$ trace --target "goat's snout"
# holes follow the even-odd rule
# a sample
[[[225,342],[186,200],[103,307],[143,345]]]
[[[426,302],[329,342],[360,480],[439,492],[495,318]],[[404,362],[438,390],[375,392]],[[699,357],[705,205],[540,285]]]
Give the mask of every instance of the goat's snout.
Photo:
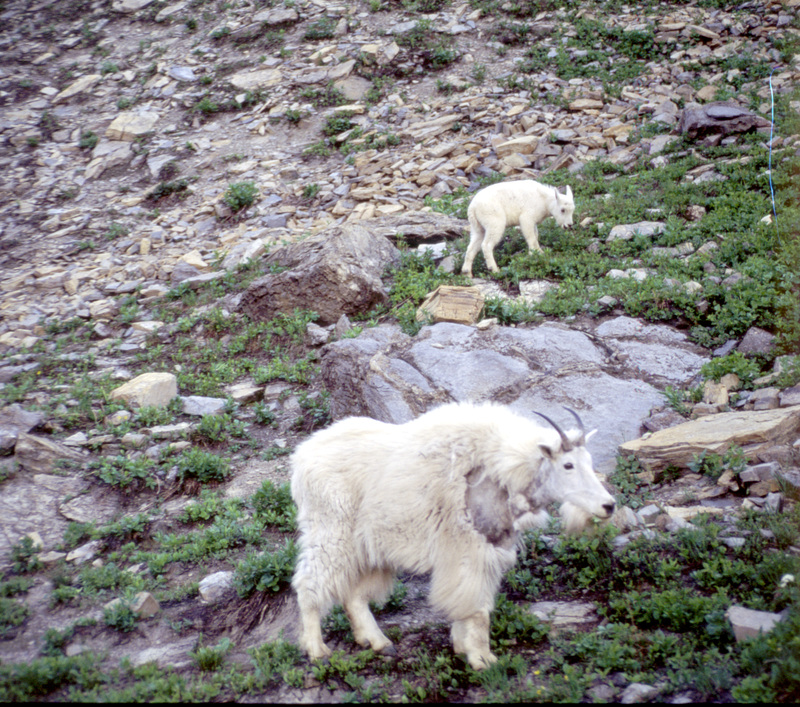
[[[606,513],[606,517],[611,517],[615,510],[616,505],[614,501],[603,504],[602,507]]]

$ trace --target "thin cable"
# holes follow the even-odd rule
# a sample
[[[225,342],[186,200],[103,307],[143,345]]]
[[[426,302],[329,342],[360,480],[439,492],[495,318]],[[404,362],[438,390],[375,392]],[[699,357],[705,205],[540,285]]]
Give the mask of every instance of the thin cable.
[[[769,77],[769,83],[771,99],[771,121],[769,147],[768,174],[774,220],[776,231],[776,236],[779,236],[777,216],[773,183],[772,176],[772,152],[773,142],[774,120],[774,96],[772,82],[772,75],[777,67],[773,67]]]

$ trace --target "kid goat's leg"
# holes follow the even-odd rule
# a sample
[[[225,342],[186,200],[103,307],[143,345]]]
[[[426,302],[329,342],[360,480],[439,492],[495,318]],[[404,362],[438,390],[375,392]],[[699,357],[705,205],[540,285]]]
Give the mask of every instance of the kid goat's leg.
[[[523,214],[520,218],[520,229],[525,239],[529,249],[529,251],[537,251],[542,252],[542,249],[539,243],[538,236],[538,229],[535,219],[530,214]]]
[[[494,223],[485,227],[485,233],[482,245],[482,250],[486,263],[488,269],[493,272],[498,272],[499,270],[494,257],[494,249],[501,242],[505,228],[505,222],[501,223]]]
[[[481,243],[483,239],[483,230],[479,223],[471,223],[470,228],[470,241],[465,256],[464,262],[462,268],[462,273],[472,277],[472,268],[474,260],[481,247]]]

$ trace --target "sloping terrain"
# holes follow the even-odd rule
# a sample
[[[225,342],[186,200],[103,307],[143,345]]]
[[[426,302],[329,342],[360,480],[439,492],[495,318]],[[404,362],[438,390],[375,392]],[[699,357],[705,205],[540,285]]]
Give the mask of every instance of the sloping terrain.
[[[497,180],[531,178],[574,189],[577,207],[573,231],[542,223],[543,254],[527,254],[520,234],[510,230],[496,254],[502,273],[490,278],[479,256],[474,271],[488,294],[486,313],[502,325],[529,326],[548,319],[577,323],[625,315],[674,327],[713,358],[696,385],[666,390],[663,416],[672,426],[691,414],[756,409],[762,398],[790,407],[800,378],[800,198],[800,26],[798,2],[561,2],[315,1],[8,0],[0,5],[0,384],[0,532],[0,695],[9,700],[467,701],[792,700],[800,684],[797,628],[800,525],[791,474],[798,466],[797,445],[769,459],[785,476],[747,467],[737,448],[655,474],[622,457],[610,479],[624,505],[649,527],[602,530],[592,536],[556,542],[554,533],[527,536],[518,565],[501,588],[491,636],[502,663],[479,676],[451,652],[448,628],[425,604],[425,579],[405,578],[378,617],[397,646],[396,658],[356,650],[343,612],[328,617],[325,630],[337,652],[329,664],[311,665],[294,649],[296,610],[287,584],[294,560],[294,510],[287,490],[287,455],[306,435],[330,422],[329,392],[320,378],[311,311],[296,309],[264,322],[236,312],[241,292],[267,271],[262,253],[352,221],[371,228],[397,214],[442,212],[463,220],[463,238],[446,237],[452,262],[410,251],[386,279],[388,303],[341,324],[335,338],[357,336],[361,328],[396,321],[413,336],[417,305],[437,284],[469,284],[456,273],[467,242],[466,206],[474,190]],[[126,405],[111,392],[140,373],[173,373],[180,396],[165,407]],[[785,616],[772,636],[736,644],[724,613],[732,603]],[[683,525],[651,505],[687,506],[724,494],[737,501]],[[548,632],[542,601],[564,601],[568,633]],[[722,403],[703,399],[703,385],[734,373]],[[547,294],[526,299],[527,288],[543,283]]]

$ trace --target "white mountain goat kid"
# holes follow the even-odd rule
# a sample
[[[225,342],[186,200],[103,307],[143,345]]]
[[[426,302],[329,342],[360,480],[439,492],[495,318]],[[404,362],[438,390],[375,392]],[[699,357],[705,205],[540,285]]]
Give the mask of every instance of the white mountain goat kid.
[[[347,418],[315,434],[299,446],[292,457],[291,492],[299,513],[300,551],[293,579],[301,616],[300,645],[312,659],[321,659],[332,652],[323,641],[320,621],[335,603],[341,603],[348,614],[356,643],[374,650],[393,653],[392,644],[379,628],[368,606],[369,600],[384,601],[392,589],[396,572],[431,573],[430,603],[452,621],[451,636],[455,653],[465,653],[472,668],[481,669],[496,661],[489,644],[489,617],[502,576],[515,562],[520,531],[544,524],[548,504],[558,501],[567,532],[578,533],[592,518],[609,519],[616,505],[594,472],[582,424],[574,410],[580,429],[564,432],[543,415],[555,429],[545,428],[501,405],[457,403],[441,406],[406,424],[389,424],[362,417]]]
[[[538,239],[538,224],[551,215],[562,228],[572,226],[575,207],[571,188],[567,187],[564,195],[555,188],[532,180],[521,180],[493,184],[478,191],[472,199],[468,208],[468,219],[470,226],[470,240],[461,272],[472,278],[472,265],[480,249],[483,253],[487,267],[492,273],[499,270],[494,258],[494,250],[500,242],[507,227],[518,225],[528,245],[529,251],[542,251]]]

